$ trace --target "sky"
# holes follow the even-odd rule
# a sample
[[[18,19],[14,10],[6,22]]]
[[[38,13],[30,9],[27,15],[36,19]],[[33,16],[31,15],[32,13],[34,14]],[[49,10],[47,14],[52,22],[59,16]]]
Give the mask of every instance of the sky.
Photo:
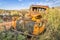
[[[18,10],[23,9],[27,9],[32,5],[46,5],[50,7],[59,6],[60,6],[60,0],[0,0],[0,9],[4,9],[11,10],[16,10],[17,9]]]

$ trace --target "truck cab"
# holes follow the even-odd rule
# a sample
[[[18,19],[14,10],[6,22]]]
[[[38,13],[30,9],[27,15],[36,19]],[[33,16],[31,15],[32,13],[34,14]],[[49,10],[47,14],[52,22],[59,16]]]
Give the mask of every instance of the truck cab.
[[[38,5],[32,5],[30,8],[30,15],[32,19],[33,22],[34,20],[35,24],[33,30],[33,34],[36,35],[40,34],[40,33],[44,32],[45,28],[45,22],[42,18],[42,15],[41,15],[44,11],[45,14],[49,13],[47,12],[49,7],[48,6]]]
[[[47,12],[47,11],[49,7],[48,6],[38,5],[31,5],[30,7],[30,11],[33,12],[41,12],[42,11]]]

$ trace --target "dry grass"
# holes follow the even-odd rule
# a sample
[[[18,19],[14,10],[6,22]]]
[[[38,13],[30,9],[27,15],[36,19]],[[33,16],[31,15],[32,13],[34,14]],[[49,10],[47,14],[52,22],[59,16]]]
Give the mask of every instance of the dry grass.
[[[59,36],[60,38],[60,30],[59,32],[60,28],[60,13],[59,9],[49,9],[48,14],[43,14],[44,19],[47,19],[48,23],[47,21],[47,29],[45,33],[40,36],[40,40],[60,40]]]
[[[48,10],[48,14],[44,14],[42,13],[43,19],[47,19],[47,24],[46,24],[46,32],[43,33],[42,35],[39,35],[39,40],[60,40],[59,36],[60,37],[60,9],[55,8],[55,9],[52,9],[51,8]],[[22,37],[19,37],[19,39]],[[12,32],[11,32],[12,33]],[[10,34],[9,35],[10,35]],[[12,34],[11,34],[12,35]],[[16,34],[15,35],[16,35]],[[1,38],[1,37],[0,37]],[[11,39],[11,38],[10,38]],[[4,40],[5,40],[5,39]]]

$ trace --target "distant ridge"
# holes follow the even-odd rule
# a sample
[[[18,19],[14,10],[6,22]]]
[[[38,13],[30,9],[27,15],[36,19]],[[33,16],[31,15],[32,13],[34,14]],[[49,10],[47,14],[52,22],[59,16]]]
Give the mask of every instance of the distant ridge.
[[[60,6],[56,6],[58,7],[54,7],[60,9]]]

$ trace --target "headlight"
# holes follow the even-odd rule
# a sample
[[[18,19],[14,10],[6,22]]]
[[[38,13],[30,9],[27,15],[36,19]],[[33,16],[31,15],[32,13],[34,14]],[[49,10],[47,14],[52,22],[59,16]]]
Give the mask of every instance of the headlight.
[[[39,27],[42,27],[43,23],[41,21],[39,24]]]

